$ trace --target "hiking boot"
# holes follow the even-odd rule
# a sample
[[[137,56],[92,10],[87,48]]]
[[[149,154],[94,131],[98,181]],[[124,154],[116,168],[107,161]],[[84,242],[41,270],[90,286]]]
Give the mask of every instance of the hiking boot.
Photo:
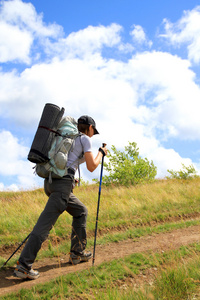
[[[37,279],[39,276],[39,272],[35,270],[31,269],[32,270],[29,270],[25,268],[18,262],[17,261],[17,265],[14,271],[14,274],[12,274],[16,277],[23,279],[29,278],[30,279]]]
[[[78,263],[90,261],[88,260],[92,258],[92,254],[91,252],[87,252],[83,251],[82,253],[78,253],[72,252],[70,253],[69,262],[70,263],[74,265],[78,264]]]

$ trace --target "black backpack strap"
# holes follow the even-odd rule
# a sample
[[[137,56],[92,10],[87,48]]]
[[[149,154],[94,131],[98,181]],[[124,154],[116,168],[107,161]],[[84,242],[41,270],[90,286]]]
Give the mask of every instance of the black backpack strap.
[[[83,146],[81,139],[81,136],[83,136],[83,133],[79,132],[80,142],[82,146],[82,152],[80,156],[79,155],[80,160],[84,155]]]
[[[80,132],[79,131],[80,142],[82,146],[82,152],[79,157],[79,161],[82,157],[83,159],[84,154],[82,141],[81,140],[81,136],[84,135]],[[78,166],[79,180],[78,186],[80,186],[80,165],[78,160]]]

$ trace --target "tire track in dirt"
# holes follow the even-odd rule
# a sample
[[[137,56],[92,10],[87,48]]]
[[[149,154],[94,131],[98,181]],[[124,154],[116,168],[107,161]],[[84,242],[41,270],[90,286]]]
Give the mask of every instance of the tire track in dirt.
[[[183,245],[187,245],[198,242],[200,241],[200,225],[198,226],[192,226],[187,228],[175,230],[167,233],[157,234],[153,234],[149,236],[139,238],[135,241],[131,239],[121,242],[108,244],[103,246],[99,245],[96,246],[95,263],[94,265],[96,266],[104,262],[108,262],[114,259],[122,258],[131,254],[141,252],[152,251],[156,252],[172,250],[180,247]],[[63,255],[59,258],[60,262],[59,263],[58,258],[44,259],[40,261],[36,261],[34,264],[34,269],[37,269],[40,273],[40,277],[36,280],[21,280],[12,276],[14,268],[7,268],[0,271],[0,296],[13,292],[16,292],[23,288],[27,289],[33,287],[38,284],[42,284],[51,280],[59,276],[88,269],[92,266],[92,260],[86,263],[83,263],[73,266],[68,263],[68,253],[67,255]]]

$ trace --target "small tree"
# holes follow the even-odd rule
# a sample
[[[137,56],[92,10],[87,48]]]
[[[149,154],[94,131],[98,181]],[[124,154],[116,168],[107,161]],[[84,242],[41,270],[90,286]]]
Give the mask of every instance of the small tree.
[[[167,170],[168,174],[169,172],[171,176],[167,177],[168,180],[170,178],[175,179],[187,179],[197,177],[196,172],[197,174],[197,172],[194,167],[193,165],[189,165],[187,168],[182,162],[182,165],[183,169],[179,171],[169,170]]]
[[[153,161],[149,162],[147,158],[142,159],[139,155],[139,150],[135,142],[130,143],[129,141],[129,145],[125,147],[125,152],[117,150],[115,146],[111,145],[111,150],[113,151],[113,155],[109,150],[107,155],[109,162],[104,164],[105,170],[109,172],[109,175],[103,177],[103,183],[107,185],[114,183],[114,184],[118,184],[127,186],[136,184],[145,181],[153,180],[157,173],[157,168],[154,166]]]

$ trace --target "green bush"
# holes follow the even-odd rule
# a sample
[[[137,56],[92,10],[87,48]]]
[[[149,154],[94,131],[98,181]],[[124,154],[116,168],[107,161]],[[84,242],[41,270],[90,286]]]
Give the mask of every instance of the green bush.
[[[137,148],[137,144],[134,142],[129,142],[129,145],[125,147],[125,151],[124,152],[117,150],[113,144],[111,148],[112,152],[108,151],[108,156],[109,162],[104,164],[106,170],[110,174],[103,177],[103,183],[107,185],[112,184],[117,184],[127,186],[134,185],[142,182],[149,181],[154,179],[157,173],[157,169],[153,163],[153,161],[149,162],[147,158],[142,159],[139,155],[139,148]]]
[[[167,170],[168,173],[170,173],[170,176],[168,177],[167,175],[168,180],[169,178],[173,179],[188,179],[193,178],[198,176],[196,174],[197,172],[194,167],[193,165],[189,165],[188,167],[183,164],[182,165],[183,169],[182,169],[178,171],[171,170]]]

